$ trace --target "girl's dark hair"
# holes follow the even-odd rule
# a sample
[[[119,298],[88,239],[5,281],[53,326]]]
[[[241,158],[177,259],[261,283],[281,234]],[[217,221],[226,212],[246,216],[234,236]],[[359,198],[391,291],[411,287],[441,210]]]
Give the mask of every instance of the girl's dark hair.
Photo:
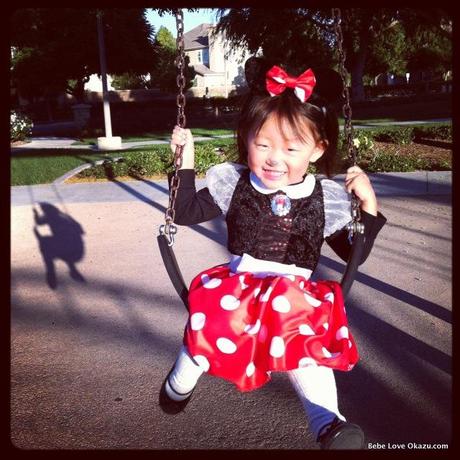
[[[279,95],[272,97],[265,89],[265,73],[271,65],[266,60],[259,58],[250,58],[246,63],[245,68],[246,78],[250,89],[241,111],[237,129],[237,140],[240,163],[247,164],[247,141],[250,131],[258,132],[271,114],[275,115],[282,133],[283,131],[283,121],[286,121],[300,140],[306,140],[305,131],[305,122],[307,122],[313,134],[315,141],[326,145],[325,151],[316,163],[318,170],[330,177],[332,173],[337,151],[337,145],[339,132],[338,121],[335,107],[342,88],[340,76],[335,72],[329,69],[320,70],[315,72],[317,82],[313,93],[305,104],[299,100],[291,88],[286,88],[284,92]]]

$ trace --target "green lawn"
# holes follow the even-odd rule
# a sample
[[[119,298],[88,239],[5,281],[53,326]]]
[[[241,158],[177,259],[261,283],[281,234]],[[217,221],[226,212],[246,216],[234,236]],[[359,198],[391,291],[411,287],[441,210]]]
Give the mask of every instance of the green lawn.
[[[51,183],[52,182],[67,172],[83,164],[97,161],[109,157],[120,156],[120,152],[107,154],[98,152],[88,152],[88,150],[48,149],[44,150],[32,151],[17,153],[11,157],[11,185],[27,185]]]

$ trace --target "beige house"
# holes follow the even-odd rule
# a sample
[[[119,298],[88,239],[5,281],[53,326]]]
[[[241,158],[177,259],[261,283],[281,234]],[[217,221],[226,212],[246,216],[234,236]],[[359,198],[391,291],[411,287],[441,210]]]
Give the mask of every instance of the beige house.
[[[215,26],[204,23],[184,34],[184,48],[185,54],[190,58],[190,63],[194,68],[196,75],[193,87],[189,90],[195,97],[201,97],[207,94],[210,96],[221,96],[226,97],[246,88],[246,84],[244,74],[244,63],[250,55],[247,50],[231,48],[229,42],[226,42],[222,34],[213,37],[212,32]]]

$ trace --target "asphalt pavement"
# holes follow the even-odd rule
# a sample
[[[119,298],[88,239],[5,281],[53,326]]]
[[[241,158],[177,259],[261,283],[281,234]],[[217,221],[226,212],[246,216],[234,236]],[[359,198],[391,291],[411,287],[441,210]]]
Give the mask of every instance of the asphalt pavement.
[[[310,432],[299,400],[284,373],[275,373],[266,387],[247,393],[240,393],[229,382],[204,374],[186,411],[174,416],[164,414],[157,405],[159,389],[178,352],[187,315],[168,278],[157,248],[156,238],[168,200],[166,181],[64,183],[11,188],[11,442],[21,449],[147,449],[184,450],[188,449],[289,450],[319,449]],[[362,358],[351,372],[336,372],[340,408],[345,417],[363,428],[368,449],[417,449],[422,444],[453,448],[451,415],[452,391],[452,247],[451,204],[452,178],[450,172],[371,174],[382,212],[388,219],[377,240],[370,258],[361,267],[347,302],[348,319]],[[174,249],[187,284],[200,270],[227,261],[224,219],[218,219],[189,227],[180,227]],[[316,278],[340,279],[345,266],[325,244]]]

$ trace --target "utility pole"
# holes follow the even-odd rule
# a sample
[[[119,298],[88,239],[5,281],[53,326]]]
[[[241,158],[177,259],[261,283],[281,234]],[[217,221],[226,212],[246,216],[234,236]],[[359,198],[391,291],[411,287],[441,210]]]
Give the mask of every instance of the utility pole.
[[[121,137],[116,136],[112,136],[111,116],[107,80],[107,72],[104,37],[102,15],[102,11],[97,11],[97,22],[98,36],[99,52],[101,76],[102,81],[103,99],[103,108],[105,131],[105,137],[97,137],[97,145],[99,150],[108,150],[121,149]]]

